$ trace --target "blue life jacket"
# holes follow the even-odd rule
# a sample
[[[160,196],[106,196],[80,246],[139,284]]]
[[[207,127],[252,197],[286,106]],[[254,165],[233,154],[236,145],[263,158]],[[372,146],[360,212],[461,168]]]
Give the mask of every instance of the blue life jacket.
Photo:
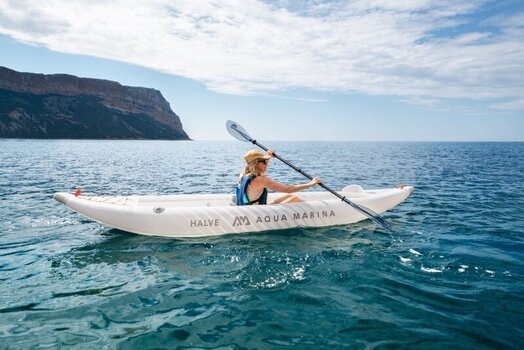
[[[265,187],[261,195],[257,200],[250,201],[247,194],[247,190],[248,186],[251,181],[255,176],[251,174],[248,175],[244,175],[237,184],[236,189],[236,204],[240,206],[243,205],[251,205],[258,202],[259,205],[263,205],[267,204],[267,198],[268,192]]]

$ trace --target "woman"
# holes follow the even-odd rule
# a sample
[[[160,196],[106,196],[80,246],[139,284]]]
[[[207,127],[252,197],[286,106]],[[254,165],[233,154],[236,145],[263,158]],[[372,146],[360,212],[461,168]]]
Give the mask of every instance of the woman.
[[[267,197],[268,189],[277,192],[289,193],[276,199],[269,204],[292,203],[304,202],[298,196],[289,194],[313,187],[317,184],[321,182],[320,178],[315,178],[308,183],[304,184],[290,185],[283,184],[273,180],[266,175],[269,162],[273,155],[273,151],[269,150],[267,155],[256,149],[250,151],[245,154],[244,158],[247,163],[244,170],[240,175],[236,191],[236,199],[237,205],[267,204]]]

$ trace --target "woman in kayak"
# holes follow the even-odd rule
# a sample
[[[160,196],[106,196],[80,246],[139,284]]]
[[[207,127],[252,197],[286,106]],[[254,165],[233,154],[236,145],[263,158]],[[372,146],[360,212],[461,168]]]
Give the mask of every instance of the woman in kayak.
[[[240,175],[236,191],[236,198],[237,205],[267,204],[267,197],[268,189],[277,192],[289,193],[276,199],[268,204],[293,203],[304,202],[297,196],[290,193],[292,193],[304,190],[313,187],[322,181],[320,178],[315,178],[306,184],[286,185],[273,180],[266,175],[269,162],[273,155],[273,151],[269,150],[267,154],[255,149],[246,153],[244,158],[247,163],[244,170]]]

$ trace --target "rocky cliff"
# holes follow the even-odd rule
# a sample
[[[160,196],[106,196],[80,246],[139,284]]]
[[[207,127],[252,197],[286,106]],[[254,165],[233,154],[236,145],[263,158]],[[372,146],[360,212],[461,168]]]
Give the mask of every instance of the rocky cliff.
[[[4,67],[0,67],[0,137],[9,138],[83,138],[106,139],[155,139],[190,140],[183,128],[179,118],[171,109],[169,104],[157,90],[146,88],[124,86],[116,82],[97,79],[80,78],[72,75],[58,74],[49,75],[18,72]]]

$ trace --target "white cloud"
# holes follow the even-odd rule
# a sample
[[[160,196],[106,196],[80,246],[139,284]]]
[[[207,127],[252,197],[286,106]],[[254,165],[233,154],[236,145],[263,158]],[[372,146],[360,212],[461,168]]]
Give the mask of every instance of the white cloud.
[[[508,110],[524,110],[524,98],[520,98],[522,99],[516,99],[504,102],[497,103],[492,105],[491,107],[495,109]]]
[[[484,20],[493,30],[457,30],[457,25],[467,26],[470,18],[482,3],[463,0],[447,1],[400,1],[372,0],[321,2],[316,1],[298,2],[245,0],[241,1],[141,0],[132,2],[121,0],[110,1],[58,0],[39,1],[5,0],[0,3],[0,32],[25,42],[41,45],[60,52],[89,55],[132,63],[203,82],[210,89],[220,92],[235,94],[275,93],[281,90],[298,87],[310,89],[400,96],[406,100],[433,101],[450,98],[523,100],[524,92],[524,44],[523,13],[516,13],[509,17]],[[520,107],[520,103],[504,105]]]

